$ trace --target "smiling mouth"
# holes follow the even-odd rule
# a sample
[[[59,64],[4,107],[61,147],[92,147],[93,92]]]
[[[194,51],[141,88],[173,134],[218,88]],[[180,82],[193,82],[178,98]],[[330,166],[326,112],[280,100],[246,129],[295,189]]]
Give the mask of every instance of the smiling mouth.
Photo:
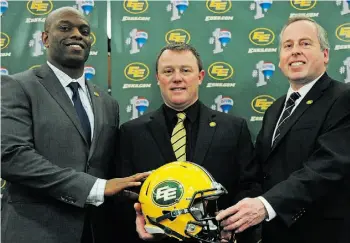
[[[297,62],[293,62],[288,65],[292,67],[297,67],[305,64],[305,62],[299,61]]]
[[[178,87],[176,88],[172,88],[169,90],[174,91],[182,91],[187,89],[185,88]]]
[[[67,47],[71,47],[75,49],[85,49],[85,48],[82,44],[78,43],[69,43],[71,44],[66,44]]]

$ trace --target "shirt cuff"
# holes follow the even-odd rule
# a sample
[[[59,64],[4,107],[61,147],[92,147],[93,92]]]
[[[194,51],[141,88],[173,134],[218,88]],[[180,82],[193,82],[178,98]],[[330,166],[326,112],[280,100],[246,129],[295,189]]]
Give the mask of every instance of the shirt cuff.
[[[101,205],[104,201],[104,193],[107,180],[101,179],[98,178],[92,188],[87,198],[86,203],[87,204],[91,204],[95,206],[97,206]]]
[[[264,205],[266,209],[268,214],[266,219],[264,220],[269,221],[276,217],[276,215],[277,215],[275,211],[272,207],[267,201],[264,197],[260,196],[259,195],[258,199],[261,200],[261,201]]]

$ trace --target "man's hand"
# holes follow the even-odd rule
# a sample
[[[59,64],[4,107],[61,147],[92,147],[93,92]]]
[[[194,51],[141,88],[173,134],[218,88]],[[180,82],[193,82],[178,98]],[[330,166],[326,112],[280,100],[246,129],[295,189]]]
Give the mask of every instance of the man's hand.
[[[223,220],[220,225],[227,231],[231,230],[235,230],[235,233],[239,233],[250,227],[260,223],[266,218],[267,212],[263,204],[260,199],[256,198],[245,198],[237,203],[236,205],[230,207],[225,210],[221,211],[216,217],[217,221]]]
[[[127,188],[131,187],[140,186],[142,181],[148,176],[149,176],[151,172],[144,172],[142,173],[138,173],[129,177],[121,178],[116,178],[108,180],[106,183],[104,194],[106,196],[111,196],[116,194],[122,191]]]
[[[141,205],[140,203],[136,203],[135,202],[134,207],[136,214],[136,230],[139,236],[142,240],[149,241],[155,241],[163,239],[166,236],[163,234],[157,234],[153,235],[149,233],[145,230],[145,219],[142,213],[141,209]]]

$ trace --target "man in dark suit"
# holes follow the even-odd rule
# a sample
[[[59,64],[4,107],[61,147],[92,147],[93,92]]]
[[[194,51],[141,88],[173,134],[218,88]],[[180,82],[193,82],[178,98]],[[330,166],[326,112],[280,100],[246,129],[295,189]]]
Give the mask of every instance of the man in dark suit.
[[[200,165],[207,169],[217,181],[221,183],[228,191],[228,195],[220,197],[218,208],[225,208],[232,203],[249,195],[258,195],[259,187],[248,182],[248,177],[255,177],[256,167],[250,164],[253,150],[250,134],[244,119],[210,109],[198,100],[198,89],[203,80],[205,74],[199,54],[193,47],[185,44],[175,44],[167,46],[161,50],[156,63],[157,78],[164,104],[157,110],[121,125],[121,151],[123,170],[123,177],[141,171],[155,169],[169,162],[178,160],[191,161]],[[129,210],[129,234],[134,234],[133,241],[137,239],[135,228],[135,213],[131,207],[125,211]],[[254,233],[250,232],[242,242],[256,242]],[[138,231],[140,238],[147,239],[150,235],[145,232],[142,225]],[[184,114],[185,118],[180,119],[184,124],[183,129],[177,128],[180,121],[177,114]],[[175,242],[177,240],[163,239],[162,242]],[[138,213],[140,204],[136,204]],[[178,135],[183,131],[185,135]]]
[[[350,243],[349,231],[350,227],[350,87],[334,80],[327,75],[326,68],[329,61],[329,45],[325,30],[313,20],[306,18],[291,18],[282,30],[280,46],[280,61],[279,66],[290,82],[290,87],[287,94],[276,101],[266,112],[261,130],[258,136],[256,144],[256,158],[262,169],[263,193],[261,197],[242,200],[237,204],[223,211],[217,216],[218,220],[225,219],[222,223],[227,230],[234,229],[240,232],[251,226],[263,221],[262,234],[263,243],[296,243]]]
[[[2,242],[14,243],[27,242],[44,243],[107,242],[108,217],[108,199],[104,196],[112,196],[131,186],[137,186],[148,173],[144,173],[126,178],[112,178],[115,174],[115,162],[118,134],[119,118],[118,103],[95,86],[84,79],[84,64],[88,58],[91,44],[89,24],[83,15],[74,8],[65,7],[53,11],[46,19],[42,40],[47,50],[48,62],[40,67],[10,76],[1,76],[1,87],[2,94],[1,101],[2,114],[1,123],[1,157],[2,177],[10,183],[6,200],[2,202]]]

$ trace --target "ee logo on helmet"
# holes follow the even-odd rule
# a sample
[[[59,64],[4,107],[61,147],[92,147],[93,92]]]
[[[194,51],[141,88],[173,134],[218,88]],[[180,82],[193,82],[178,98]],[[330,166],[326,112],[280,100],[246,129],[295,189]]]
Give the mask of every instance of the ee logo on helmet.
[[[152,198],[153,202],[159,206],[164,207],[170,206],[178,202],[182,197],[184,192],[183,187],[179,182],[172,180],[167,180],[158,184],[153,191],[152,196]]]

